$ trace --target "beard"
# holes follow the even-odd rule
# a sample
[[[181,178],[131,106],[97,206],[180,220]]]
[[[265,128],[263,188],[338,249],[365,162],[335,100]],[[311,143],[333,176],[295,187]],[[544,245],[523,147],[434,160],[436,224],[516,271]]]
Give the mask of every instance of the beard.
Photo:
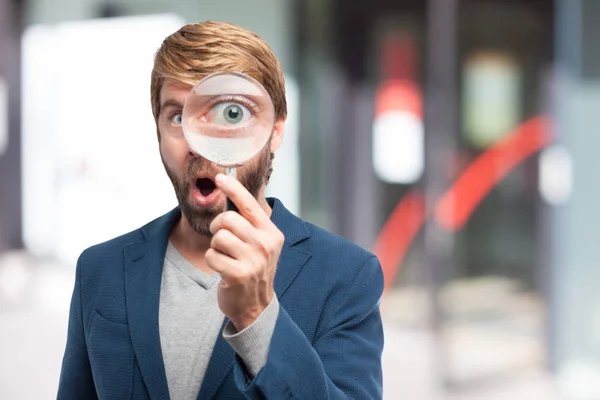
[[[225,210],[225,204],[223,204],[208,208],[198,206],[191,198],[190,194],[195,184],[195,177],[201,174],[214,178],[218,172],[223,172],[215,164],[199,156],[189,160],[185,167],[183,178],[179,178],[167,165],[161,155],[161,159],[167,174],[173,185],[180,209],[192,228],[202,236],[211,237],[210,225],[214,218]],[[258,157],[245,165],[242,170],[238,169],[237,178],[253,197],[258,199],[262,186],[268,184],[272,171],[272,164],[275,154],[270,152],[270,144],[268,144]]]

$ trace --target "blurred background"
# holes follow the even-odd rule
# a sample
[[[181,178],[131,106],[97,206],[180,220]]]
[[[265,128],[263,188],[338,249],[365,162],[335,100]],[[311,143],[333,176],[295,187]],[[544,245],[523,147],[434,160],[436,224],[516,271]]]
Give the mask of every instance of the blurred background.
[[[185,23],[212,19],[233,22],[257,32],[273,47],[285,70],[289,110],[286,139],[277,155],[269,195],[279,196],[291,210],[308,221],[346,237],[377,254],[385,271],[386,289],[382,304],[386,335],[384,358],[385,399],[439,400],[444,399],[600,399],[600,210],[598,206],[600,162],[600,0],[222,0],[218,1],[156,0],[0,0],[0,399],[38,399],[55,397],[65,340],[75,261],[83,248],[136,228],[173,207],[177,203],[159,158],[148,90],[153,55],[163,39]]]

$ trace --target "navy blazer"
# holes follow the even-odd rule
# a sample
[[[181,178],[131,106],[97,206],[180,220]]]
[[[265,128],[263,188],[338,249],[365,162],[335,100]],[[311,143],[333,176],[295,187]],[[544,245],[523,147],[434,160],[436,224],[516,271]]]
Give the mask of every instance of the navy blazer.
[[[292,214],[278,200],[269,199],[273,207],[272,220],[286,236],[275,278],[275,290],[281,307],[273,334],[266,364],[253,380],[246,379],[243,363],[228,343],[219,334],[197,399],[346,399],[380,399],[382,395],[382,365],[383,333],[379,304],[383,289],[383,274],[377,257],[354,244],[303,221]],[[68,327],[68,334],[57,399],[170,399],[159,337],[159,302],[163,263],[170,231],[181,215],[178,208],[137,230],[85,250],[78,259]]]

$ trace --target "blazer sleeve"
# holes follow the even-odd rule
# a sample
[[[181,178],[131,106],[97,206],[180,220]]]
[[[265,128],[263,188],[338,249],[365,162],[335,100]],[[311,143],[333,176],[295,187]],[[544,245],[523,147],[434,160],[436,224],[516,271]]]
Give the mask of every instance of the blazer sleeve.
[[[237,356],[234,368],[234,378],[238,389],[251,399],[267,398],[286,399],[382,399],[382,374],[381,357],[383,349],[384,337],[379,305],[383,290],[383,274],[379,261],[373,255],[358,272],[340,299],[327,314],[330,321],[313,346],[282,306],[273,334],[266,365],[253,379],[249,379],[242,362]]]
[[[81,301],[81,256],[77,263],[75,283],[71,301],[66,347],[63,360],[57,397],[58,400],[85,399],[97,399],[97,398],[89,361],[83,324],[83,317]]]

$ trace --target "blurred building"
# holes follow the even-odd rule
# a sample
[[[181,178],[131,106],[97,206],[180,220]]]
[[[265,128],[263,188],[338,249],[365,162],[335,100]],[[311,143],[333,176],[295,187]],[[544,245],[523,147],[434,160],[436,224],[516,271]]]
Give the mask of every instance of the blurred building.
[[[577,398],[600,398],[600,299],[596,285],[600,278],[596,243],[600,242],[600,212],[596,204],[600,189],[595,177],[599,170],[600,117],[600,2],[596,0],[373,0],[369,1],[309,0],[200,1],[90,0],[0,0],[0,251],[32,245],[41,256],[62,257],[69,262],[87,243],[128,228],[175,201],[161,197],[159,205],[124,214],[122,224],[109,226],[92,237],[77,233],[92,211],[99,222],[107,208],[131,198],[126,178],[95,206],[62,190],[64,182],[87,184],[94,165],[83,163],[79,150],[64,150],[65,158],[45,150],[60,140],[73,112],[54,103],[51,114],[65,117],[39,121],[32,117],[46,110],[40,96],[61,91],[63,86],[41,87],[39,83],[72,77],[47,73],[94,58],[95,49],[78,54],[70,41],[60,41],[62,53],[47,52],[48,31],[58,41],[78,36],[75,31],[95,35],[84,21],[157,15],[156,48],[163,33],[180,23],[213,19],[234,22],[257,32],[273,47],[285,70],[292,107],[285,150],[277,156],[272,191],[304,218],[376,252],[385,268],[388,289],[383,305],[387,320],[403,328],[432,330],[436,342],[437,378],[449,389],[510,377],[532,368],[551,371],[564,391]],[[79,102],[89,95],[78,87],[101,76],[83,75],[67,100]],[[152,129],[148,103],[130,112],[147,113],[145,129]],[[64,221],[76,208],[82,213],[68,224]],[[164,186],[157,185],[152,193],[159,197]],[[38,164],[42,159],[54,167],[49,169]],[[104,182],[115,182],[114,176],[103,176]],[[160,166],[157,157],[150,167]]]

